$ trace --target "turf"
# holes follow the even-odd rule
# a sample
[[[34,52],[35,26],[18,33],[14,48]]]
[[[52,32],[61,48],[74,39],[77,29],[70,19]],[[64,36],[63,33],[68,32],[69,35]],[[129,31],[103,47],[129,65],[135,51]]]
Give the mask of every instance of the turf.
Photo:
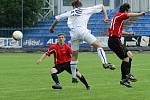
[[[46,59],[41,65],[36,65],[36,61],[42,54],[30,53],[1,53],[0,56],[0,100],[150,100],[150,95],[149,97],[150,89],[150,59],[150,53],[135,53],[133,62],[132,73],[138,78],[138,82],[132,84],[134,88],[127,88],[119,84],[120,78],[120,65],[121,61],[113,54],[106,54],[109,61],[116,65],[116,71],[107,70],[103,69],[100,61],[96,53],[80,53],[79,58],[79,62],[78,67],[81,73],[85,76],[91,87],[91,91],[87,91],[82,83],[74,84],[71,83],[71,76],[65,72],[59,75],[59,79],[63,87],[63,90],[53,90],[50,85],[54,85],[49,73],[49,69],[53,66],[53,61],[52,56],[50,59]]]

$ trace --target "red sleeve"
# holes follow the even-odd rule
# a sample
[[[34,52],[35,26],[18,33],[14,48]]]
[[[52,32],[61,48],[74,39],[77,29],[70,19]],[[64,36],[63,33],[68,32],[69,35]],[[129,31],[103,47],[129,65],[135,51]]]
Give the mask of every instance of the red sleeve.
[[[54,53],[54,45],[52,45],[54,44],[50,45],[49,49],[47,50],[46,55],[49,56],[53,53]]]

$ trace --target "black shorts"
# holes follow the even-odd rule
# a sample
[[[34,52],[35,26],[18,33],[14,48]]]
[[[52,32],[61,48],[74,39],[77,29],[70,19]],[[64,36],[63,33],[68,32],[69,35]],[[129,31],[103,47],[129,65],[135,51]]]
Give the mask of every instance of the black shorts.
[[[56,73],[58,74],[64,71],[64,70],[71,74],[72,73],[71,70],[70,62],[65,62],[67,63],[57,64],[52,68],[56,68],[58,72]],[[77,69],[77,71],[78,71],[78,70]]]
[[[112,37],[108,39],[108,45],[111,50],[116,53],[116,54],[119,58],[123,60],[124,58],[128,57],[127,52],[129,51],[121,42],[120,38],[114,37]]]

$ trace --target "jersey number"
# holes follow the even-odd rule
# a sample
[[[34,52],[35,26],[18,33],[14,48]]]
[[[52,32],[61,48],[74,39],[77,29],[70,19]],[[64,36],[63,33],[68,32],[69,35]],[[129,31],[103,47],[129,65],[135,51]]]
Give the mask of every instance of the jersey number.
[[[82,10],[80,9],[74,9],[76,10],[72,10],[71,13],[72,16],[81,16],[82,12]]]

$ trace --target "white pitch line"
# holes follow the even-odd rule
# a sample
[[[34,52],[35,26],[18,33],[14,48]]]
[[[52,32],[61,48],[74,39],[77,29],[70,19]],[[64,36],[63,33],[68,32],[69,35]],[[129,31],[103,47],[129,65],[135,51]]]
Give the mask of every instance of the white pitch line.
[[[31,91],[35,91],[44,90],[48,90],[50,88],[43,88],[31,89],[12,89],[0,88],[0,90],[2,90],[4,92],[20,92]]]
[[[48,88],[43,88],[29,89],[14,89],[4,88],[0,88],[0,90],[2,90],[3,92],[12,92],[10,91],[15,92],[13,91],[17,92],[21,92],[30,91],[35,91],[46,90],[50,90],[52,88],[50,87],[46,87]],[[71,86],[63,86],[66,87],[73,88],[74,86],[75,85]],[[5,91],[5,90],[6,90],[7,91]]]

